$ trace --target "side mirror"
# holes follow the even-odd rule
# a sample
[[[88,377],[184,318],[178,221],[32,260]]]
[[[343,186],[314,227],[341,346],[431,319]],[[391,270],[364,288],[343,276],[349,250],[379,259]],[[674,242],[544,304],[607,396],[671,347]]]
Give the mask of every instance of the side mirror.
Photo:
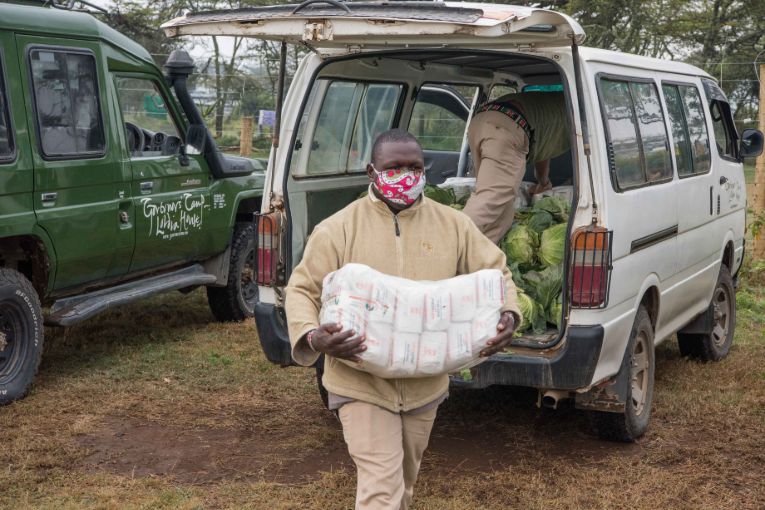
[[[740,149],[739,154],[741,158],[754,157],[760,156],[763,151],[763,133],[756,129],[745,129],[741,136]]]

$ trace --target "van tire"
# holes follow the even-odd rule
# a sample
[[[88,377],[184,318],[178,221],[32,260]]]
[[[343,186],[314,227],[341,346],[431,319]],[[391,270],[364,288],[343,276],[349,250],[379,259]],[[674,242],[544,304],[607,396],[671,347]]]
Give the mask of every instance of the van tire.
[[[715,288],[710,306],[712,310],[714,321],[712,332],[708,333],[677,333],[678,344],[681,355],[706,362],[713,361],[719,361],[728,355],[733,341],[736,323],[736,305],[734,285],[728,266],[722,265]]]
[[[625,442],[632,442],[644,434],[647,429],[650,417],[653,394],[655,365],[654,344],[654,332],[650,317],[645,307],[641,305],[638,310],[619,373],[628,378],[625,408],[623,412],[616,413],[597,411],[593,411],[591,415],[593,424],[600,438],[612,441]]]
[[[17,271],[7,268],[0,268],[0,405],[8,404],[27,395],[39,367],[43,350],[44,333],[42,311],[38,296],[29,280]]]
[[[254,308],[258,301],[258,290],[256,278],[256,266],[254,232],[253,224],[237,224],[232,239],[228,279],[226,287],[207,287],[207,295],[210,308],[217,321],[222,322],[240,322],[254,315]]]

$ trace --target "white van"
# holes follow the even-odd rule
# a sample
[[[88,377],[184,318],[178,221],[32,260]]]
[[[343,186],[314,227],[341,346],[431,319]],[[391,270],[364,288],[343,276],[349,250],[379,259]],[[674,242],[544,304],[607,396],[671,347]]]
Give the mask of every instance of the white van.
[[[577,407],[591,411],[601,437],[631,441],[646,431],[653,395],[655,345],[677,333],[682,354],[717,361],[728,354],[736,325],[735,282],[744,254],[746,193],[741,158],[762,152],[762,134],[752,129],[738,135],[726,97],[711,76],[691,65],[579,46],[586,34],[572,18],[553,11],[507,5],[424,1],[348,2],[309,0],[301,4],[190,14],[164,24],[167,35],[238,35],[304,45],[311,52],[301,61],[287,95],[267,173],[262,211],[257,220],[259,302],[255,313],[260,339],[269,360],[284,365],[292,364],[284,316],[284,285],[301,258],[306,240],[317,223],[355,200],[368,183],[365,169],[375,135],[395,126],[411,130],[423,143],[430,182],[464,174],[469,165],[465,132],[471,115],[481,104],[506,92],[549,87],[563,89],[567,101],[572,153],[553,162],[553,176],[574,185],[574,193],[566,249],[563,312],[560,330],[517,338],[510,354],[497,354],[478,367],[471,381],[454,380],[464,386],[516,385],[539,388],[542,404],[555,406],[560,398],[573,398]]]

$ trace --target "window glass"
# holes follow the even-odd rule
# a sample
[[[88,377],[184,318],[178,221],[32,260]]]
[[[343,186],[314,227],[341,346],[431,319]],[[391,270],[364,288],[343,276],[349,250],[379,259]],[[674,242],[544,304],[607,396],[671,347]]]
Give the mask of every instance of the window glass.
[[[401,87],[397,85],[377,84],[368,85],[357,116],[348,161],[348,171],[363,171],[371,158],[372,145],[379,134],[390,129],[395,113]]]
[[[682,99],[690,137],[690,143],[694,166],[694,173],[705,173],[709,171],[711,163],[709,140],[703,108],[700,95],[696,87],[690,86],[680,86],[679,89]]]
[[[683,176],[693,174],[693,164],[691,144],[686,122],[683,105],[678,86],[674,85],[664,85],[662,86],[667,106],[668,114],[672,131],[672,136],[674,144],[675,158],[679,176]]]
[[[116,77],[116,85],[126,133],[129,150],[132,157],[147,157],[161,155],[169,145],[174,144],[170,152],[174,152],[180,141],[179,132],[167,107],[165,100],[155,82],[150,79],[129,77]]]
[[[702,80],[709,103],[710,112],[713,123],[713,132],[719,154],[722,156],[733,158],[737,157],[736,138],[737,138],[730,108],[728,101],[724,94],[714,81],[707,79]]]
[[[94,57],[91,55],[48,50],[33,50],[30,55],[37,117],[42,151],[46,156],[65,157],[74,157],[103,154],[105,147],[105,139],[98,99],[97,76]]]
[[[609,135],[609,159],[619,187],[623,189],[644,184],[646,180],[641,161],[641,156],[637,133],[637,125],[633,109],[628,82],[601,79],[602,104]]]
[[[10,118],[9,111],[9,106],[6,101],[7,93],[4,78],[4,70],[2,66],[2,62],[0,62],[0,161],[7,161],[13,158],[14,151],[13,138],[11,132]]]
[[[370,158],[372,145],[377,135],[391,128],[402,89],[402,85],[386,84],[371,84],[340,81],[333,81],[327,88],[314,130],[310,146],[301,141],[301,150],[310,149],[306,172],[309,175],[333,174],[359,171],[363,171]],[[314,87],[321,86],[318,80]],[[303,134],[308,129],[301,127]]]
[[[653,182],[664,180],[672,177],[672,172],[668,147],[667,135],[664,122],[663,115],[656,88],[653,83],[631,82],[630,85],[635,112],[639,127],[639,131],[647,180]]]
[[[315,128],[308,161],[308,174],[315,175],[329,173],[338,173],[344,171],[344,162],[347,152],[344,154],[343,148],[348,146],[352,127],[352,111],[354,111],[354,97],[357,92],[357,84],[352,82],[332,82],[327,90]]]
[[[409,124],[409,130],[420,142],[425,150],[433,150],[457,152],[461,150],[471,104],[478,87],[461,86],[457,87],[445,85],[425,85],[419,90]]]
[[[713,127],[715,139],[719,154],[725,156],[733,157],[732,141],[724,121],[724,113],[722,107],[722,103],[718,101],[713,101],[710,105],[710,111],[713,122]]]

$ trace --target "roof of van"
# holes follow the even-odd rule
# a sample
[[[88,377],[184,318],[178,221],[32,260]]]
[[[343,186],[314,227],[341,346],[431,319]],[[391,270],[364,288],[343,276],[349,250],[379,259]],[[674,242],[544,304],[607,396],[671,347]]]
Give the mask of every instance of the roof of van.
[[[693,65],[677,61],[648,57],[632,54],[590,47],[580,47],[580,54],[584,60],[591,62],[600,62],[635,68],[679,74],[714,78],[703,70]]]
[[[14,31],[20,33],[68,38],[91,39],[99,39],[124,50],[139,58],[153,63],[153,59],[145,48],[87,13],[69,11],[61,9],[15,4],[3,4],[0,19],[0,30]]]

